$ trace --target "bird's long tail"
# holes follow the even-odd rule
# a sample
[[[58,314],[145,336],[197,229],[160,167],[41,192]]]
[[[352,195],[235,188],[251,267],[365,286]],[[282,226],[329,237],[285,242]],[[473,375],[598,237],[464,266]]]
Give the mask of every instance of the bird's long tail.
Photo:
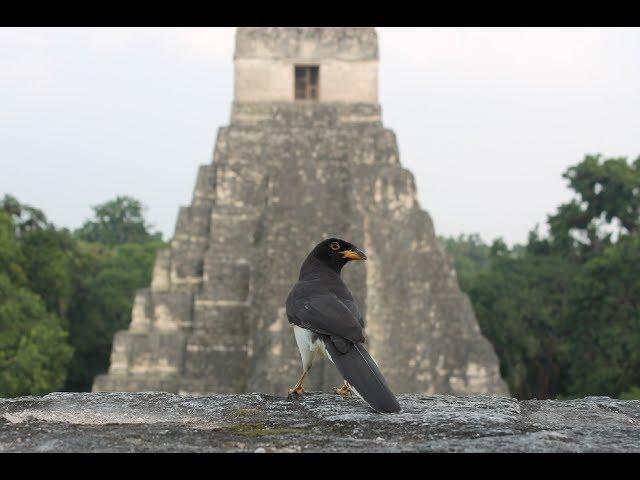
[[[345,348],[341,345],[339,350],[329,336],[321,335],[328,354],[344,378],[371,407],[378,412],[391,413],[398,412],[402,409],[375,362],[366,349],[363,343],[354,343],[346,342]],[[343,354],[340,350],[347,350]]]

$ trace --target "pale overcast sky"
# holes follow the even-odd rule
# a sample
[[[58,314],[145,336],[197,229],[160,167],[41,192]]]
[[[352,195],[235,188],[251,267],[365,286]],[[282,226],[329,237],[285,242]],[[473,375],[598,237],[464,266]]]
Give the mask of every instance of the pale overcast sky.
[[[402,164],[415,174],[421,205],[432,215],[437,233],[447,235],[477,232],[487,241],[502,235],[509,243],[525,241],[529,230],[571,196],[560,174],[588,153],[635,158],[640,152],[640,29],[503,29],[379,28],[380,60],[380,96],[384,124],[397,133]],[[0,28],[0,195],[10,193],[22,201],[41,208],[56,225],[77,228],[91,213],[91,206],[124,193],[138,198],[148,206],[148,218],[170,238],[179,207],[190,202],[198,165],[209,163],[218,127],[228,124],[232,94],[234,28]]]

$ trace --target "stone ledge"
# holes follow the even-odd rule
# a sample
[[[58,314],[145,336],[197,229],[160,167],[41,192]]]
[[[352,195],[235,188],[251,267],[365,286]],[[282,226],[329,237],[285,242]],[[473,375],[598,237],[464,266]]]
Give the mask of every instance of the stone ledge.
[[[55,393],[40,397],[24,397],[0,400],[0,452],[252,452],[259,448],[269,452],[640,452],[640,401],[624,401],[601,397],[562,401],[518,401],[512,398],[489,396],[399,395],[403,410],[400,414],[384,415],[374,413],[358,398],[343,399],[333,394],[313,392],[295,402],[277,396],[260,394],[189,396],[148,392],[144,393]]]
[[[251,126],[265,128],[291,127],[304,128],[340,128],[357,125],[367,125],[382,128],[380,104],[374,103],[312,102],[308,103],[290,102],[236,102],[232,104],[231,115],[231,123],[232,127],[242,126],[246,128]]]

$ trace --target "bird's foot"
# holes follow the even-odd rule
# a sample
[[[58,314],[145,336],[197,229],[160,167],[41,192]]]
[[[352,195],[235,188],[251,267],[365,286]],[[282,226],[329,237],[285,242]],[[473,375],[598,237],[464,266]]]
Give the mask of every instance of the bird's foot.
[[[348,384],[345,382],[341,387],[335,390],[335,394],[336,393],[344,397],[348,397],[352,396],[352,392]]]
[[[303,394],[307,392],[301,387],[303,386],[296,386],[293,388],[288,390],[288,399],[293,399],[298,398]]]

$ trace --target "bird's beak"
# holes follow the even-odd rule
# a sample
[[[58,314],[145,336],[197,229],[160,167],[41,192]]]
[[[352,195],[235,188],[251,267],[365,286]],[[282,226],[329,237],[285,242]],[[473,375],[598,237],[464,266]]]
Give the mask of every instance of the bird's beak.
[[[367,258],[366,254],[363,251],[356,247],[353,248],[355,249],[346,250],[342,252],[341,253],[343,258],[350,260],[366,260]]]

